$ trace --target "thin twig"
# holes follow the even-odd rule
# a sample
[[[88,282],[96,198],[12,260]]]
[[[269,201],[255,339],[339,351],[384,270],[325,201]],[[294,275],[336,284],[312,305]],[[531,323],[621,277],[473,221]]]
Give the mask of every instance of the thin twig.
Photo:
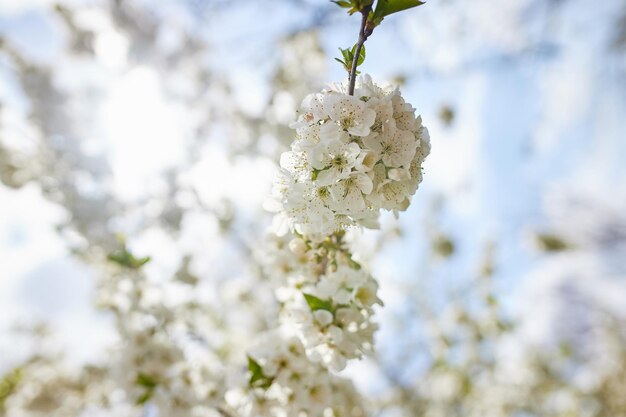
[[[348,95],[354,95],[354,92],[356,80],[356,75],[358,63],[358,59],[363,45],[369,36],[373,31],[373,27],[367,24],[368,22],[368,17],[371,10],[371,6],[366,6],[361,10],[362,18],[356,50],[355,51],[349,78],[349,82]]]

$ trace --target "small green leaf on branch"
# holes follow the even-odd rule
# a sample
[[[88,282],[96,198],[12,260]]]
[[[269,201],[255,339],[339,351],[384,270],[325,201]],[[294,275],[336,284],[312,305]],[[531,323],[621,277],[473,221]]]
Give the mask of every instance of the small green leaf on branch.
[[[333,306],[331,301],[327,300],[323,300],[313,295],[304,293],[303,294],[312,312],[313,311],[320,310],[325,310],[333,313]]]
[[[346,11],[351,15],[364,9],[365,7],[372,6],[374,0],[331,0],[332,2],[345,9],[349,9]]]
[[[120,238],[121,248],[116,250],[107,256],[107,259],[121,266],[132,269],[137,269],[141,267],[151,260],[151,256],[136,258],[127,248],[124,240]]]
[[[267,377],[263,373],[262,367],[250,356],[248,356],[248,369],[250,372],[250,376],[249,383],[250,387],[257,387],[267,389],[272,383],[272,378]]]
[[[356,55],[357,43],[351,49],[347,48],[346,49],[340,48],[339,49],[342,55],[343,59],[335,58],[335,60],[341,63],[346,71],[350,73],[354,61],[355,53]],[[366,55],[365,48],[366,47],[362,46],[357,61],[357,67],[363,63]],[[356,74],[359,74],[358,70]]]
[[[136,401],[136,405],[143,405],[148,401],[149,401],[153,394],[153,391],[151,390],[146,390]]]
[[[137,376],[136,382],[137,384],[142,386],[146,388],[154,389],[157,385],[157,383],[153,377],[149,375],[141,373]]]
[[[366,46],[362,45],[357,61],[357,66],[359,66],[363,63],[366,56],[365,47]],[[353,59],[354,59],[354,55],[356,54],[357,44],[355,44],[352,49],[351,51]]]
[[[385,17],[391,14],[406,10],[412,8],[420,6],[426,3],[422,1],[418,0],[378,0],[377,4],[375,9],[371,15],[371,19],[374,23],[376,25],[380,24]]]
[[[136,405],[142,405],[146,403],[146,402],[150,400],[158,384],[156,380],[151,376],[147,374],[139,373],[136,379],[136,383],[146,389],[141,396],[136,400]]]
[[[348,8],[352,7],[351,3],[349,1],[341,0],[330,0],[334,3],[343,8]]]
[[[339,48],[345,62],[347,63],[352,61],[353,59],[354,54],[353,53],[350,49],[346,48],[347,49]]]

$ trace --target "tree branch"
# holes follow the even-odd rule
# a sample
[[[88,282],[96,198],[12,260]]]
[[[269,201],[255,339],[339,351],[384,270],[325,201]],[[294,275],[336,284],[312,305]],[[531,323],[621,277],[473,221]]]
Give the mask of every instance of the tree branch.
[[[354,55],[352,66],[349,77],[349,82],[348,95],[354,95],[355,84],[356,80],[356,75],[358,63],[358,59],[364,43],[373,31],[373,26],[368,25],[368,17],[371,10],[371,5],[365,7],[361,10],[362,18],[357,45]]]

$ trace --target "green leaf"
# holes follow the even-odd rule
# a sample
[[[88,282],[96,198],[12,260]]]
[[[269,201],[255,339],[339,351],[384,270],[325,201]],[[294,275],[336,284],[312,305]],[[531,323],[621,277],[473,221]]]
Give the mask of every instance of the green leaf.
[[[348,259],[348,264],[352,269],[359,270],[361,269],[361,265],[357,262],[352,259],[352,255],[349,255],[347,261]]]
[[[138,373],[137,377],[135,382],[139,385],[145,388],[145,390],[141,396],[136,400],[136,405],[142,405],[149,401],[153,394],[156,387],[157,387],[158,383],[155,378],[150,375],[142,373]]]
[[[336,58],[334,59],[341,63],[346,71],[350,72],[350,71],[352,64],[354,54],[352,52],[349,48],[343,49],[344,48],[339,48],[343,58],[343,60]]]
[[[21,368],[16,368],[5,375],[0,377],[0,414],[3,415],[5,401],[14,393],[18,385],[22,379],[22,373]]]
[[[351,71],[357,46],[356,44],[351,48],[345,48],[347,49],[339,48],[339,49],[343,57],[343,61],[337,58],[334,59],[343,64],[344,68],[347,72]],[[366,48],[362,47],[357,61],[357,66],[361,65],[365,58],[365,49]],[[358,70],[356,74],[359,74]]]
[[[394,13],[402,11],[419,6],[424,4],[424,2],[419,0],[378,0],[375,10],[373,14],[373,19],[377,25],[387,16]]]
[[[366,56],[366,50],[365,45],[362,45],[357,62],[357,66],[361,65],[363,63]]]
[[[138,258],[131,253],[127,250],[125,245],[122,245],[122,248],[108,255],[107,259],[120,265],[121,266],[133,269],[137,269],[141,267],[151,260],[150,256]]]
[[[136,383],[142,386],[150,389],[154,389],[158,384],[155,379],[151,376],[146,374],[140,373],[139,373],[136,380]]]
[[[543,251],[548,252],[558,252],[567,250],[572,248],[571,244],[570,244],[559,236],[553,234],[549,234],[539,234],[536,236],[537,242],[539,246]]]
[[[347,13],[351,15],[362,10],[366,7],[371,6],[375,0],[330,0],[334,3],[345,9],[349,9]]]
[[[348,63],[352,61],[354,55],[352,51],[350,49],[346,48],[347,49],[339,48],[340,51],[344,59],[345,63]]]
[[[366,57],[365,46],[363,45],[359,53],[359,56],[357,62],[357,67],[361,65],[364,61],[365,57]],[[352,57],[354,57],[356,53],[357,44],[355,44],[352,49],[351,52]]]
[[[349,1],[341,0],[330,0],[334,3],[343,8],[348,8],[352,7],[351,3]]]
[[[312,311],[321,310],[325,310],[333,312],[333,306],[331,301],[327,300],[322,300],[310,294],[303,293],[306,301]]]
[[[258,387],[266,389],[272,384],[273,379],[266,376],[263,373],[262,367],[250,356],[248,356],[248,369],[251,373],[249,381],[249,385],[252,387]]]
[[[143,405],[148,401],[149,401],[153,394],[153,390],[146,390],[136,401],[136,405]]]
[[[262,368],[252,357],[248,356],[248,368],[251,373],[250,382],[250,384],[252,384],[263,377]]]

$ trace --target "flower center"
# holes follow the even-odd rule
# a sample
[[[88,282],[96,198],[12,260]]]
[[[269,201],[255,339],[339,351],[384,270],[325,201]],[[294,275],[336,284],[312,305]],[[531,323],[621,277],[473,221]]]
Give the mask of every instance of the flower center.
[[[347,165],[347,161],[345,157],[342,155],[335,155],[331,160],[331,165],[332,167],[341,169]]]
[[[328,198],[330,194],[328,188],[326,187],[321,187],[317,189],[317,195],[322,199]]]
[[[351,127],[355,126],[355,122],[354,113],[350,112],[342,118],[340,124],[343,129],[346,130]]]

